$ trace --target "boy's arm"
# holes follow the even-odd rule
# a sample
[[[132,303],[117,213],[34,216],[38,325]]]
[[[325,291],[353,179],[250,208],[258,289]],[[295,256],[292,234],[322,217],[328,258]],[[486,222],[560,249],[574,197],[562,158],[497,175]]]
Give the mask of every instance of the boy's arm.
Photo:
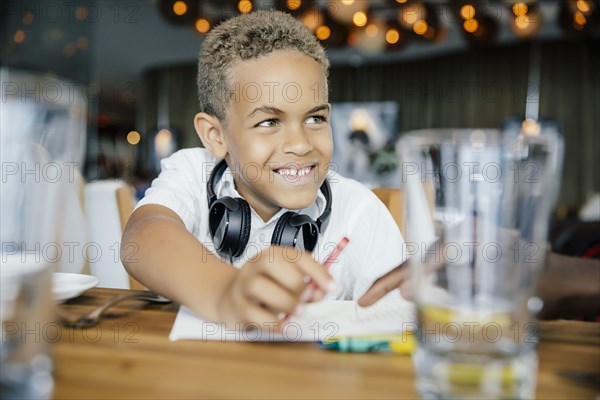
[[[218,259],[191,234],[187,230],[183,222],[177,214],[168,208],[160,205],[145,205],[134,211],[127,224],[123,235],[121,247],[121,259],[127,271],[146,286],[180,304],[184,304],[205,318],[218,322],[218,304],[225,289],[236,273],[236,269]]]
[[[156,205],[144,205],[133,213],[126,226],[121,245],[121,258],[128,272],[149,288],[192,310],[210,321],[223,322],[232,327],[239,323],[255,323],[279,330],[280,314],[290,314],[298,310],[299,304],[310,299],[317,300],[323,297],[326,292],[335,290],[335,285],[324,267],[317,263],[308,252],[288,255],[288,249],[276,246],[272,246],[246,262],[241,269],[234,268],[214,255],[188,232],[179,216],[167,207]],[[305,292],[308,287],[307,275],[320,288],[308,298]]]

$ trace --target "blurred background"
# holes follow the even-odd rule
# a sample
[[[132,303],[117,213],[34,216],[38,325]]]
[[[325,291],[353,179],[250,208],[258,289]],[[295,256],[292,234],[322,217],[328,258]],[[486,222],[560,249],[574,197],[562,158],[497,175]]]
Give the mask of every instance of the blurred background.
[[[372,186],[396,186],[394,143],[403,132],[423,128],[520,126],[531,131],[539,128],[538,122],[556,125],[565,137],[565,163],[556,216],[564,218],[574,215],[600,191],[598,151],[600,147],[600,8],[597,0],[528,1],[490,0],[469,1],[365,0],[76,0],[0,1],[4,103],[7,96],[46,106],[46,124],[60,115],[78,121],[68,133],[81,147],[72,156],[86,182],[117,178],[133,185],[139,198],[159,170],[159,160],[180,148],[200,146],[192,121],[197,109],[195,82],[197,56],[205,34],[223,19],[253,10],[274,8],[290,12],[312,30],[325,47],[332,64],[330,75],[330,101],[335,105],[332,121],[336,145],[336,160],[339,170]],[[25,110],[20,118],[29,118]]]

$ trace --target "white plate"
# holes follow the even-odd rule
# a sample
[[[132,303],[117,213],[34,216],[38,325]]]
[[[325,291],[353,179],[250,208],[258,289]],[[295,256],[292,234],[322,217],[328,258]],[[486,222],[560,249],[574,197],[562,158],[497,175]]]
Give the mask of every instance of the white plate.
[[[99,279],[90,275],[70,273],[53,273],[53,293],[54,299],[58,302],[62,302],[80,295],[87,290],[99,285]]]

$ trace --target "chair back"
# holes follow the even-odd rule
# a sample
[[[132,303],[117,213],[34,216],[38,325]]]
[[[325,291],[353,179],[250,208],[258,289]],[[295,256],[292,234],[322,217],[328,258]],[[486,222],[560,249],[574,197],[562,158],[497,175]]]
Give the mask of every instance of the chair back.
[[[131,289],[145,289],[142,285],[128,274],[120,260],[121,237],[127,221],[134,208],[135,202],[134,194],[131,186],[121,181],[110,180],[87,183],[85,190],[86,218],[88,227],[89,249],[87,256],[90,266],[90,273],[100,279],[100,287]]]
[[[373,188],[372,191],[383,203],[387,207],[399,228],[403,236],[406,237],[405,226],[405,194],[404,189],[384,187]],[[423,185],[428,208],[433,216],[435,204],[435,197],[433,185],[429,182],[423,183]]]

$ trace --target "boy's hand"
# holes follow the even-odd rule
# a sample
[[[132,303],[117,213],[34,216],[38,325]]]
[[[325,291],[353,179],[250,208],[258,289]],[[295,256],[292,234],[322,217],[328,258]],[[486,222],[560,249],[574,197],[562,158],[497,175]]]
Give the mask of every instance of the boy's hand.
[[[224,322],[232,327],[237,323],[247,324],[251,323],[260,325],[263,329],[271,329],[280,330],[281,315],[299,313],[303,302],[320,300],[329,292],[335,289],[335,284],[324,266],[316,262],[309,252],[299,252],[289,248],[277,246],[271,246],[252,259],[245,263],[226,287],[217,305],[217,311]],[[316,290],[311,290],[309,282],[316,282]]]
[[[412,297],[410,281],[410,271],[406,261],[376,280],[362,297],[358,301],[358,305],[365,307],[372,305],[391,291],[395,289],[400,289],[402,296],[408,300],[412,300]]]

